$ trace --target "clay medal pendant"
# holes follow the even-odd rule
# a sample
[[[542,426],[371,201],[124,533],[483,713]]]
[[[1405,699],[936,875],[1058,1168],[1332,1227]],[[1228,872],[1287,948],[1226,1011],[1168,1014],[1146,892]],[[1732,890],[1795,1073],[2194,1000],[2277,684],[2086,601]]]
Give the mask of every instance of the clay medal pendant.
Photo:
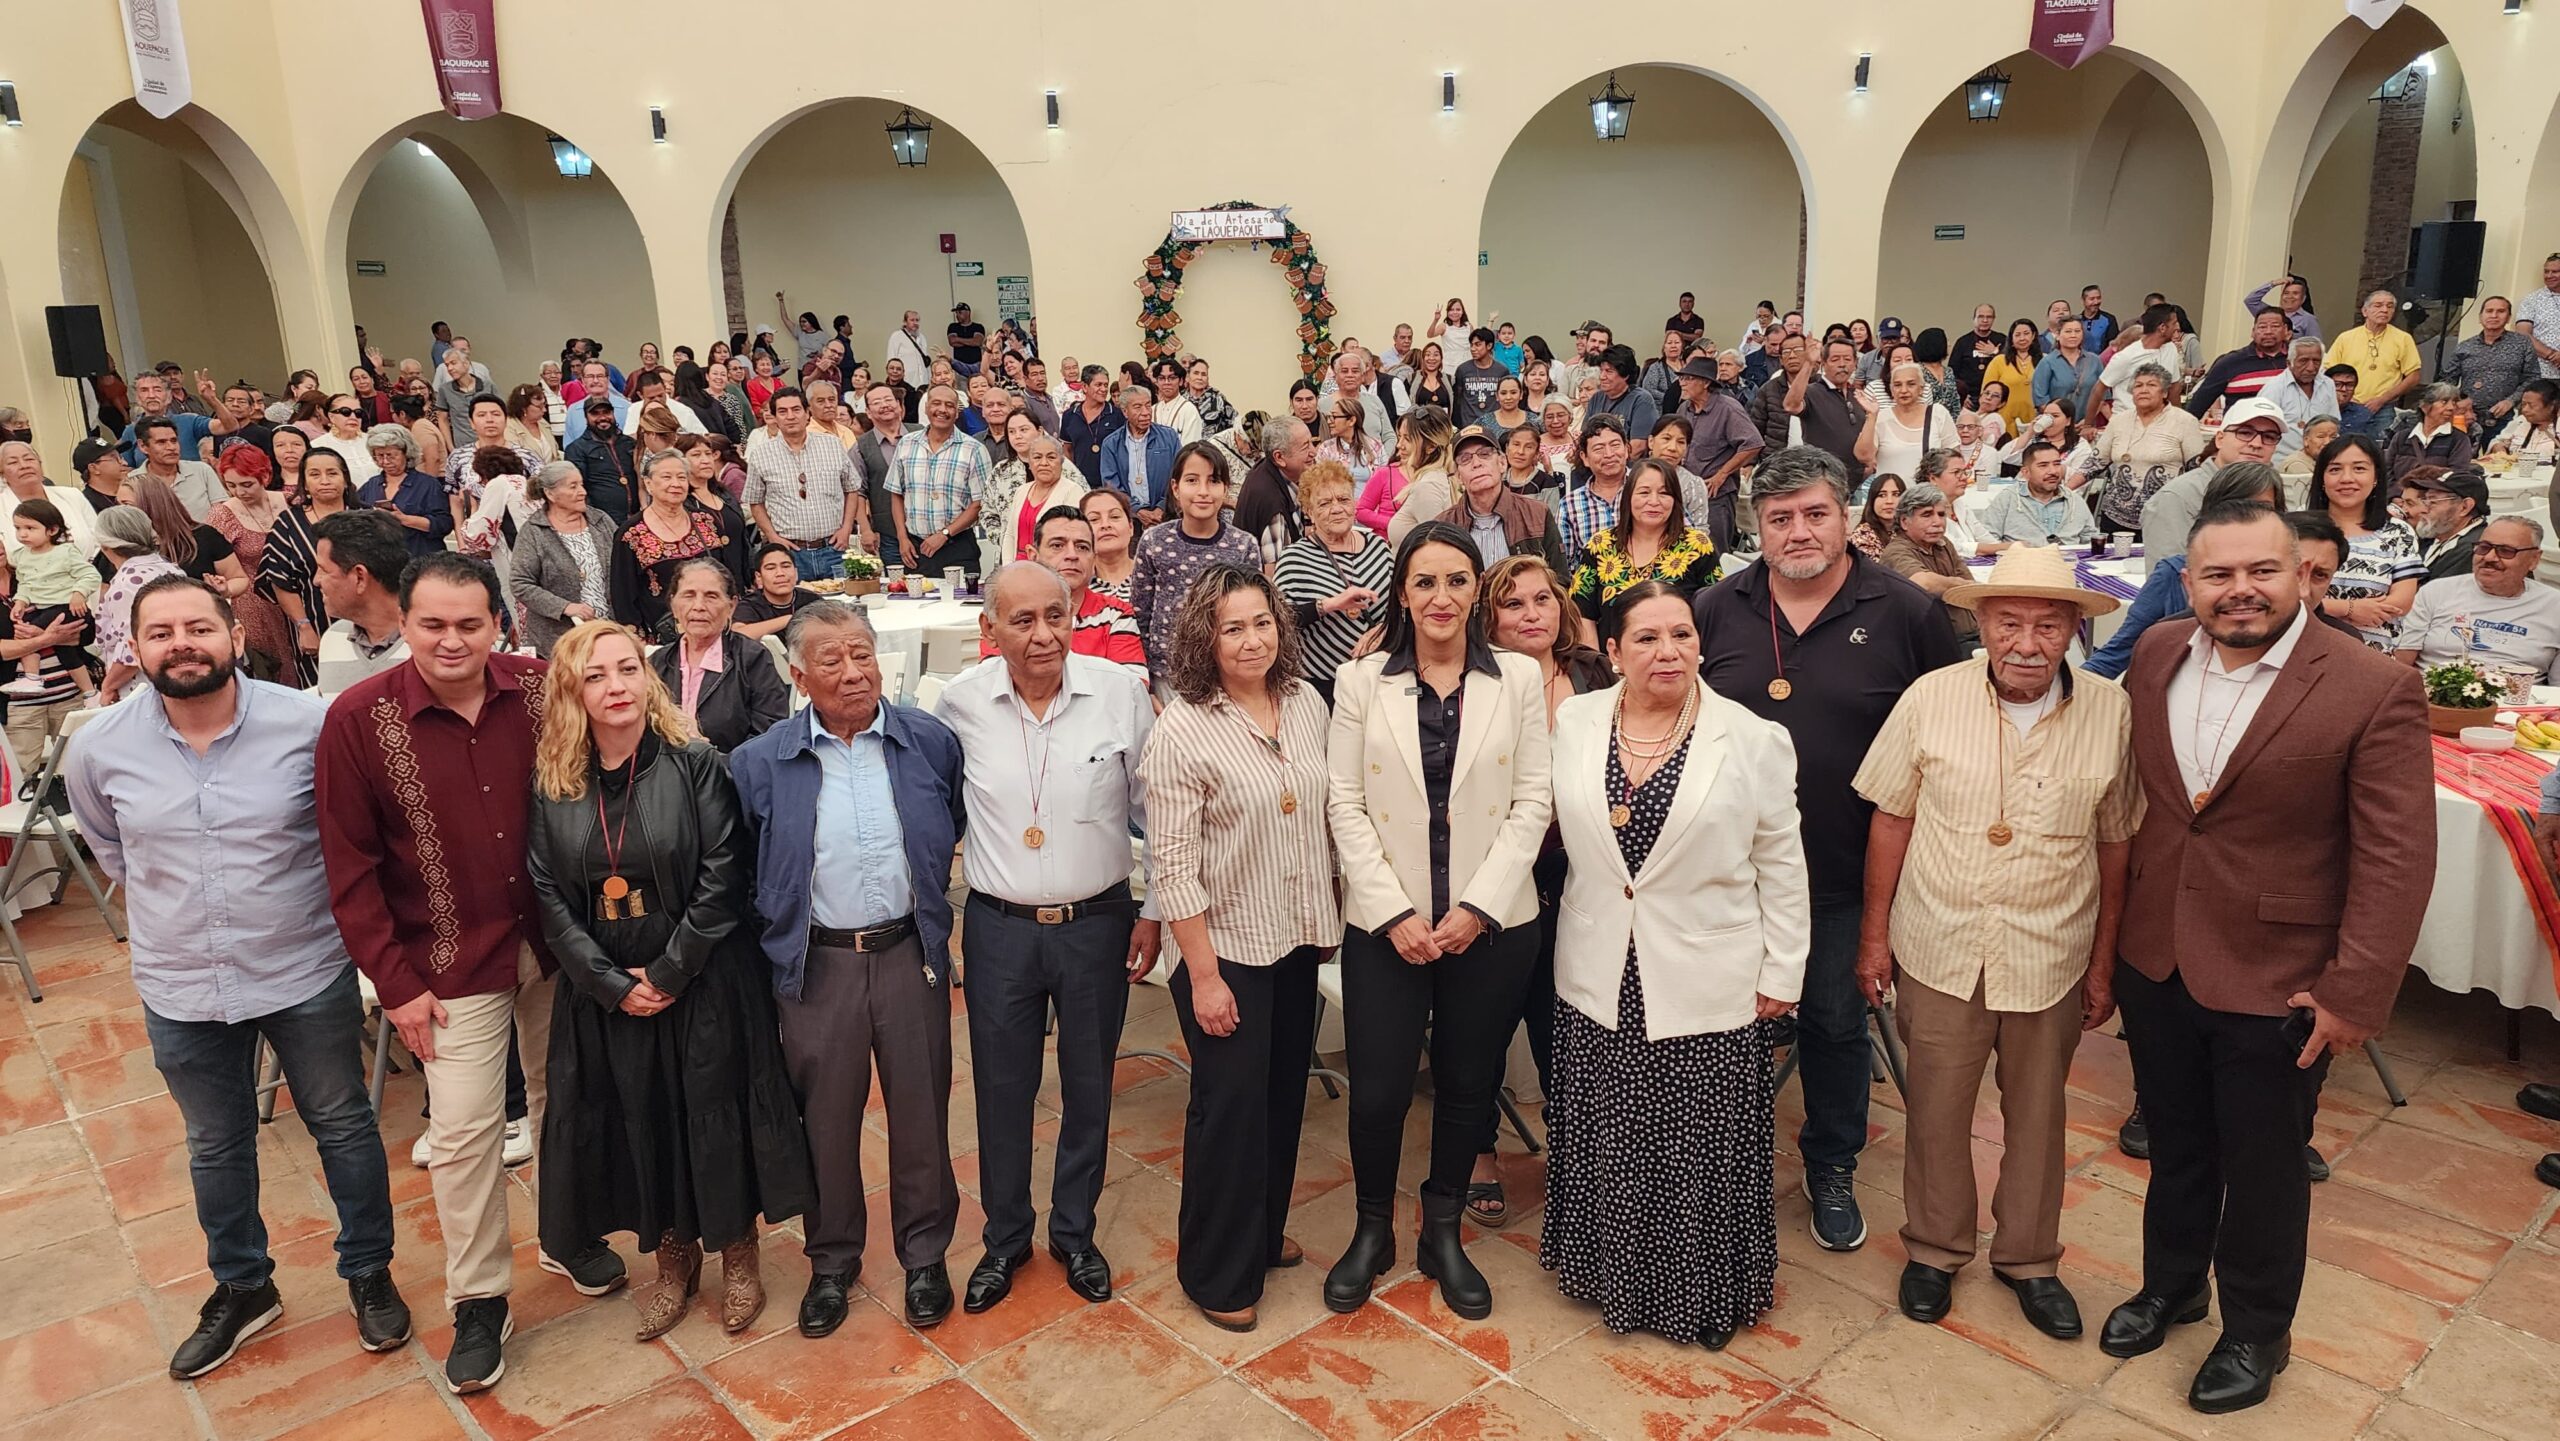
[[[1294,815],[1298,807],[1298,800],[1293,790],[1285,790],[1280,802],[1280,810],[1283,815]]]
[[[2200,790],[2192,796],[2192,804],[2194,809],[2199,812],[2207,806],[2213,793],[2209,790]]]
[[[1792,683],[1782,676],[1771,681],[1767,687],[1767,694],[1773,701],[1783,701],[1789,698],[1792,693]]]
[[[1631,819],[1631,811],[1628,805],[1622,803],[1613,805],[1609,813],[1609,819],[1613,828],[1623,828],[1629,824]]]
[[[1045,841],[1045,832],[1039,825],[1027,827],[1023,834],[1023,839],[1026,845],[1035,850],[1041,848]]]
[[[2014,834],[2011,827],[2004,822],[1995,822],[1986,832],[1987,839],[1995,846],[2005,846],[2011,842]]]
[[[625,878],[618,875],[610,875],[600,883],[600,894],[608,901],[618,901],[628,894],[629,886]]]

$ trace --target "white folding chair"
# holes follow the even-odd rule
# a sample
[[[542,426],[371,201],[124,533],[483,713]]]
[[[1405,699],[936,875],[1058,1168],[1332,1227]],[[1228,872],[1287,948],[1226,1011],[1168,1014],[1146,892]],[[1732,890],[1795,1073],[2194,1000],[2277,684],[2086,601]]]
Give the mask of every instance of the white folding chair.
[[[0,868],[0,939],[5,939],[7,954],[1,958],[19,969],[31,1003],[44,999],[35,971],[8,907],[22,889],[50,876],[54,888],[44,904],[57,904],[74,877],[86,888],[115,941],[127,940],[125,929],[76,842],[77,825],[60,790],[59,777],[68,734],[48,738],[25,801],[11,799],[0,807],[0,828],[13,838],[6,868]],[[50,847],[46,860],[37,865],[34,852],[39,843]]]
[[[906,697],[906,655],[901,652],[879,653],[876,663],[880,674],[880,693],[889,699],[903,701]]]
[[[978,661],[980,637],[976,626],[934,626],[925,631],[923,653],[923,669],[927,675],[949,677]]]
[[[929,673],[918,678],[915,683],[913,704],[918,708],[930,710],[935,706],[948,684],[947,676]]]

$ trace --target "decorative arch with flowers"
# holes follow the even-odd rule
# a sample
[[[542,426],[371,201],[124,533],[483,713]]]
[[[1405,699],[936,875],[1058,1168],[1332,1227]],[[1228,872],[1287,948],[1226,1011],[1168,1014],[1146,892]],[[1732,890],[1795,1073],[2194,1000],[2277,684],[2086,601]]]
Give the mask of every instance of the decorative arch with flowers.
[[[1296,332],[1301,344],[1301,373],[1312,376],[1329,362],[1337,348],[1330,336],[1330,321],[1337,309],[1328,296],[1324,266],[1316,257],[1308,234],[1284,216],[1282,238],[1268,242],[1270,263],[1282,267],[1301,320]],[[1181,354],[1177,329],[1182,320],[1174,306],[1182,285],[1183,274],[1198,251],[1210,244],[1231,242],[1180,240],[1169,230],[1161,244],[1145,258],[1144,273],[1135,283],[1142,299],[1137,323],[1142,332],[1142,350],[1148,361]],[[1207,210],[1265,209],[1246,201],[1232,201],[1203,208]]]

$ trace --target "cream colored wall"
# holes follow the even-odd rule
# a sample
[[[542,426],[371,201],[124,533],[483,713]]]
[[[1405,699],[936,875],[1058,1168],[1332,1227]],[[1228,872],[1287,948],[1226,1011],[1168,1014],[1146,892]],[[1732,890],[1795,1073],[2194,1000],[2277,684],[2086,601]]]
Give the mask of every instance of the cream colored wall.
[[[81,279],[96,288],[67,303],[96,303],[112,315],[115,306],[106,254],[121,243],[148,352],[136,355],[118,329],[110,351],[127,377],[165,358],[212,370],[221,381],[245,374],[270,382],[280,380],[286,369],[268,274],[246,232],[226,201],[182,160],[152,142],[116,126],[98,126],[91,136],[106,156],[105,170],[122,223],[120,236],[99,235],[93,192],[74,234]]]
[[[913,104],[987,155],[1020,207],[1049,346],[1115,355],[1135,346],[1128,279],[1174,209],[1237,197],[1291,206],[1321,241],[1348,330],[1372,330],[1454,291],[1476,296],[1485,197],[1513,139],[1557,96],[1615,65],[1680,64],[1755,92],[1802,165],[1810,215],[1806,284],[1817,315],[1876,314],[1889,175],[1912,138],[1955,87],[2026,34],[2031,0],[1912,6],[1905,0],[1830,0],[1821,6],[1717,5],[1705,24],[1695,0],[1622,0],[1600,24],[1546,7],[1453,27],[1441,7],[1211,7],[1168,27],[1156,8],[1117,0],[1086,7],[994,0],[965,17],[916,6],[865,14],[815,56],[791,51],[819,32],[724,22],[678,0],[636,0],[602,21],[591,7],[509,3],[497,8],[498,71],[510,111],[579,139],[628,199],[647,247],[660,330],[695,337],[723,328],[718,243],[721,209],[760,142],[809,107],[864,94]],[[379,149],[437,104],[417,7],[406,0],[237,0],[198,11],[189,35],[197,105],[178,117],[231,171],[269,260],[285,349],[299,362],[340,370],[351,356],[355,304],[344,273],[350,216]],[[2196,120],[2210,189],[2200,319],[2210,344],[2237,341],[2240,291],[2281,265],[2319,111],[2368,34],[2331,0],[2146,0],[2117,8],[2117,51],[2158,74]],[[0,133],[0,192],[37,201],[0,209],[0,396],[36,396],[47,447],[69,429],[68,401],[45,398],[43,306],[59,299],[59,199],[80,133],[132,92],[113,6],[14,6],[8,44],[26,125]],[[2512,19],[2484,0],[2414,0],[2407,10],[2440,28],[2469,71],[2490,274],[2512,287],[2560,227],[2527,178],[2560,173],[2549,82],[2560,8],[2536,3]],[[1209,331],[1185,336],[1213,356],[1269,344],[1269,338]],[[1853,96],[1849,74],[1859,51],[1876,56],[1872,89]],[[1460,73],[1459,112],[1439,113],[1438,73]],[[1065,126],[1042,127],[1040,91],[1061,89]],[[672,142],[651,144],[649,104],[666,105]]]
[[[1691,71],[1641,65],[1618,71],[1620,86],[1638,97],[1625,141],[1597,143],[1585,97],[1602,89],[1605,75],[1570,85],[1535,115],[1505,156],[1486,199],[1480,245],[1490,262],[1476,271],[1481,314],[1495,310],[1563,351],[1570,328],[1587,318],[1602,318],[1643,357],[1655,354],[1662,336],[1654,326],[1673,311],[1679,292],[1693,291],[1710,337],[1725,345],[1737,344],[1759,298],[1791,306],[1797,280],[1797,212],[1802,193],[1794,160],[1766,116],[1733,89]],[[1428,310],[1401,318],[1424,323]]]
[[[750,327],[781,324],[773,292],[784,291],[794,312],[814,311],[824,327],[839,313],[852,317],[858,357],[880,366],[883,340],[909,307],[920,312],[928,350],[942,347],[954,300],[970,302],[974,318],[993,332],[998,320],[996,282],[1000,276],[1033,274],[1023,222],[994,166],[954,125],[937,125],[923,167],[898,167],[884,129],[899,107],[874,99],[828,106],[793,122],[770,140],[748,166],[735,191],[740,270]],[[955,280],[953,261],[981,261],[983,276]],[[957,251],[946,257],[937,246],[941,233],[954,234]],[[1109,277],[1097,275],[1091,283],[1107,288]]]
[[[570,334],[595,337],[618,363],[626,363],[642,340],[659,340],[647,249],[628,206],[603,169],[577,181],[558,175],[542,128],[507,118],[467,124],[438,116],[415,127],[439,152],[425,156],[407,138],[389,147],[365,184],[350,220],[346,272],[357,319],[388,361],[429,357],[433,322],[444,319],[471,342],[474,356],[510,385],[531,379],[542,360],[555,359]],[[475,200],[444,155],[485,176],[491,195]],[[521,234],[521,254],[502,259],[492,224]],[[355,275],[358,261],[382,261],[388,272],[380,277]],[[708,335],[691,338],[707,350]]]
[[[2077,299],[2082,285],[2098,283],[2112,312],[2126,318],[2147,291],[2160,290],[2202,317],[2212,201],[2203,146],[2180,101],[2138,67],[2104,55],[2068,74],[2028,55],[2005,62],[2013,78],[2000,121],[1970,122],[1960,93],[1949,95],[1929,117],[1896,169],[1885,211],[1879,311],[1903,316],[1915,329],[1935,323],[1953,331],[1968,322],[1972,305],[1988,299],[2003,319],[2041,318],[2053,298]],[[1966,227],[1961,240],[1934,239],[1941,224]]]
[[[2379,109],[2366,100],[2319,160],[2295,217],[2292,238],[2293,268],[2311,281],[2316,307],[2331,330],[2350,324],[2356,308]],[[2432,51],[2438,70],[2429,84],[2410,223],[2449,218],[2449,203],[2478,199],[2475,136],[2463,72],[2449,47]],[[2484,293],[2510,284],[2484,273]],[[2459,131],[2452,124],[2458,102],[2466,117]]]

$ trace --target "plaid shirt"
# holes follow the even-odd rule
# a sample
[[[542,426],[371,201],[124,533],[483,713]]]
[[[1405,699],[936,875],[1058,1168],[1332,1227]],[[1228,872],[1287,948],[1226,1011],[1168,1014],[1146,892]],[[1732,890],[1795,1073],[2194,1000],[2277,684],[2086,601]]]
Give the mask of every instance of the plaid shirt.
[[[886,486],[891,494],[907,497],[906,522],[910,533],[922,537],[948,528],[969,506],[982,500],[992,481],[992,468],[985,448],[974,439],[955,430],[938,450],[921,429],[908,431],[897,444]]]
[[[2512,323],[2529,326],[2536,341],[2545,346],[2560,348],[2560,292],[2546,287],[2539,287],[2517,298],[2513,303]],[[2544,360],[2539,366],[2542,378],[2560,378],[2560,366]]]
[[[1578,566],[1595,535],[1614,526],[1618,520],[1616,500],[1602,498],[1586,483],[1565,495],[1559,520],[1562,541],[1568,566]]]
[[[796,450],[775,431],[757,431],[744,454],[747,476],[742,499],[747,506],[763,505],[774,529],[788,541],[810,545],[826,545],[846,522],[845,495],[860,492],[861,484],[846,447],[836,436],[813,426],[805,433],[802,446]]]

